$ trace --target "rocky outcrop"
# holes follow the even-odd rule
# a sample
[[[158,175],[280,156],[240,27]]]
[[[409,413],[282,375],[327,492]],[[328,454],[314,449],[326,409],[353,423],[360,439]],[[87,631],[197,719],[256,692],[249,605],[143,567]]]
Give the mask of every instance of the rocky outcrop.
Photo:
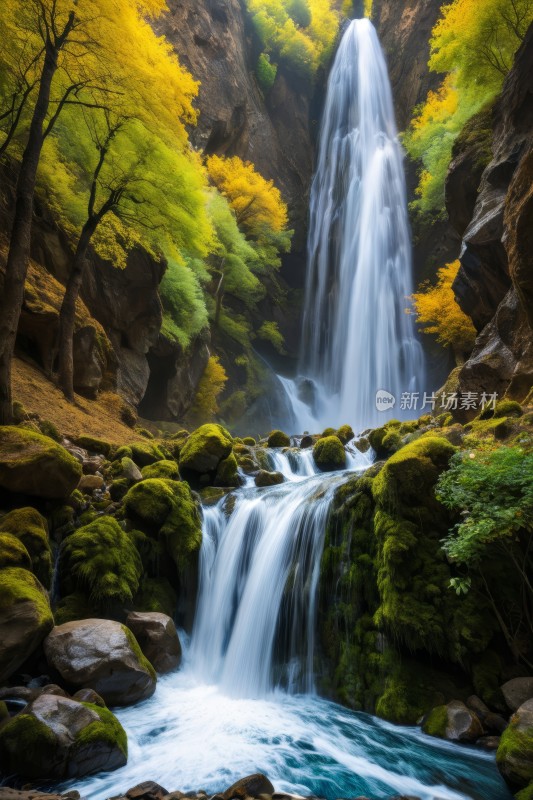
[[[533,380],[533,332],[531,251],[533,216],[533,194],[531,189],[533,174],[533,25],[517,54],[514,66],[506,79],[501,96],[495,106],[493,120],[493,158],[483,174],[473,217],[465,233],[461,267],[454,288],[459,304],[472,318],[480,333],[471,357],[460,372],[458,389],[462,391],[493,392],[523,400],[530,391]]]
[[[143,655],[133,634],[118,622],[99,619],[90,619],[77,622],[69,622],[54,628],[43,645],[49,665],[58,672],[66,683],[77,688],[90,688],[97,692],[108,705],[129,705],[151,696],[155,690],[156,678],[154,669]]]

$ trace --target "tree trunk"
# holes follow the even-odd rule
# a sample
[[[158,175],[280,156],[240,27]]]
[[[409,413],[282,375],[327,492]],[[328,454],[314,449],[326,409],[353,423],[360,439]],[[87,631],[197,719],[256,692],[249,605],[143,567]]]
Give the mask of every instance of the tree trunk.
[[[29,262],[33,204],[37,170],[43,144],[43,127],[49,107],[52,81],[57,68],[57,49],[50,44],[47,48],[40,81],[39,91],[30,127],[27,144],[23,155],[17,184],[15,210],[2,294],[0,301],[0,424],[9,424],[12,420],[11,368],[16,336],[24,295],[24,286]]]
[[[79,296],[87,260],[87,251],[97,224],[92,218],[86,222],[82,230],[74,258],[72,269],[69,275],[59,317],[59,343],[58,348],[59,370],[59,384],[66,398],[72,402],[74,398],[74,373],[73,350],[73,339],[75,327],[76,303]]]

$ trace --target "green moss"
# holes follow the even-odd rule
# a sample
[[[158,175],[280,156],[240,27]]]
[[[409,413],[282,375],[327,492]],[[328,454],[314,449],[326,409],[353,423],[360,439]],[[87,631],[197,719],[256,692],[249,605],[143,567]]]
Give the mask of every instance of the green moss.
[[[267,443],[269,448],[275,448],[290,447],[290,437],[281,430],[274,430],[269,434]]]
[[[371,431],[368,435],[368,441],[379,459],[387,458],[395,452],[401,447],[401,433],[400,429],[401,425],[399,421],[395,420],[391,420],[386,425]]]
[[[248,446],[251,447],[255,447],[257,443],[254,437],[246,437],[244,438],[243,439],[243,444]]]
[[[522,417],[524,413],[522,406],[518,402],[510,400],[501,400],[496,405],[494,412],[494,418],[509,417]]]
[[[177,596],[167,579],[161,578],[145,578],[142,582],[138,593],[134,600],[135,610],[142,611],[159,612],[164,613],[173,618],[175,614],[177,603]]]
[[[529,786],[519,792],[515,796],[515,800],[533,800],[533,781]]]
[[[61,549],[59,561],[59,579],[62,594],[67,595],[79,592],[87,595],[91,603],[104,607],[110,603],[131,601],[138,589],[142,571],[142,564],[137,550],[131,536],[122,529],[113,517],[102,516],[87,526],[81,528],[65,540]]]
[[[0,612],[7,612],[14,613],[13,607],[20,602],[31,601],[34,607],[38,623],[44,627],[52,627],[53,620],[48,598],[42,586],[35,576],[27,570],[17,567],[10,567],[0,570]]]
[[[52,439],[58,443],[62,441],[62,437],[59,431],[55,425],[51,421],[47,420],[42,420],[38,422],[38,427],[42,434]]]
[[[83,494],[77,489],[75,489],[70,496],[66,502],[74,511],[79,511],[83,509],[87,505],[87,501]]]
[[[336,432],[336,434],[343,444],[345,445],[349,442],[354,439],[355,435],[351,426],[347,425],[342,425]]]
[[[498,766],[507,781],[518,788],[526,788],[533,780],[533,726],[526,728],[519,726],[518,715],[515,714],[511,719],[510,724],[502,734],[496,756]]]
[[[439,738],[445,738],[448,721],[447,705],[441,705],[434,708],[429,714],[423,725],[423,731],[428,735]]]
[[[129,645],[135,656],[142,668],[150,674],[155,682],[157,679],[155,669],[149,661],[144,655],[133,633],[126,625],[121,625],[122,628],[128,640]]]
[[[180,472],[185,479],[196,484],[203,475],[214,477],[220,462],[229,457],[232,451],[233,441],[231,436],[227,430],[218,424],[206,424],[194,431],[187,439],[181,451],[179,460]]]
[[[313,448],[313,457],[316,464],[322,471],[335,471],[345,468],[346,464],[346,454],[343,444],[335,434],[324,438],[319,439]]]
[[[109,488],[109,492],[111,499],[115,502],[120,502],[124,498],[128,491],[130,486],[130,482],[126,478],[123,478],[113,481]]]
[[[191,556],[199,550],[201,543],[201,524],[197,506],[186,483],[160,479],[146,479],[131,488],[124,499],[124,506],[127,516],[144,531],[159,538],[179,569],[185,567]]]
[[[331,427],[327,427],[329,428],[324,429],[321,434],[321,438],[326,438],[332,436],[337,435],[337,431],[333,428]]]
[[[141,470],[143,479],[156,478],[163,478],[171,480],[179,480],[179,471],[177,463],[167,459],[146,466]]]
[[[0,569],[7,567],[19,567],[31,571],[32,567],[31,559],[27,550],[23,543],[13,535],[5,533],[0,533]]]
[[[162,448],[156,442],[136,442],[128,447],[121,447],[115,454],[115,460],[119,460],[125,457],[131,458],[138,467],[144,467],[165,459],[166,455]]]
[[[99,613],[90,602],[87,596],[81,592],[76,592],[61,598],[54,612],[55,622],[57,626],[68,622],[99,617]]]
[[[28,551],[33,565],[32,571],[46,588],[50,587],[52,572],[52,555],[50,547],[46,520],[34,509],[29,507],[14,510],[0,520],[0,531],[11,534],[19,539]]]
[[[135,426],[134,430],[140,435],[149,440],[154,440],[154,434],[147,429],[139,426]]]
[[[97,438],[84,435],[74,439],[75,444],[82,448],[87,450],[90,452],[108,457],[112,448],[111,444],[103,440]]]
[[[126,759],[128,755],[128,744],[126,732],[114,714],[106,708],[91,703],[83,702],[81,704],[98,715],[99,720],[92,723],[79,732],[74,742],[72,753],[74,757],[77,750],[90,745],[104,742],[113,747],[118,747]]]
[[[222,460],[219,464],[217,470],[215,481],[216,486],[232,488],[237,487],[240,483],[238,472],[238,464],[235,456],[232,452],[227,458]]]
[[[19,713],[6,724],[0,728],[0,760],[6,773],[22,774],[26,778],[42,778],[42,764],[47,762],[54,763],[57,746],[57,739],[51,728],[31,714]]]

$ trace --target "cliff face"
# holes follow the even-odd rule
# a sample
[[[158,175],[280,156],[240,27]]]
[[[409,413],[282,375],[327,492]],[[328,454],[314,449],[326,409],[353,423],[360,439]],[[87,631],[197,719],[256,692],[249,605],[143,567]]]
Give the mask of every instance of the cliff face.
[[[479,333],[473,353],[459,375],[460,391],[495,392],[523,400],[530,391],[533,380],[533,131],[533,25],[527,35],[493,111],[493,128],[492,159],[482,176],[472,218],[464,234],[461,268],[454,286],[457,299],[461,306],[473,319]],[[455,167],[453,163],[448,182],[453,181]]]

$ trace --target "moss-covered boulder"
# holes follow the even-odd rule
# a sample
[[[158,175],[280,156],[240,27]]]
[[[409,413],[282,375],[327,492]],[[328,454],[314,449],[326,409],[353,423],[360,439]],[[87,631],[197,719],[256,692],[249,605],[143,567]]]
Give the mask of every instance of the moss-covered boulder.
[[[0,765],[6,774],[15,774],[26,779],[50,779],[59,780],[77,778],[96,772],[113,770],[125,765],[127,761],[127,735],[117,719],[108,709],[92,704],[79,702],[50,694],[42,694],[0,729]]]
[[[229,456],[220,462],[217,468],[214,484],[216,487],[231,488],[238,487],[241,483],[238,472],[238,463],[233,451]]]
[[[129,446],[125,446],[118,449],[115,454],[115,460],[120,460],[125,457],[132,459],[137,466],[141,468],[165,459],[166,455],[163,449],[155,442],[134,442]]]
[[[530,699],[519,708],[511,718],[509,725],[502,735],[496,758],[499,769],[506,780],[516,789],[523,789],[533,782],[533,699]]]
[[[267,442],[268,447],[273,448],[290,447],[290,437],[281,430],[275,430],[271,431],[268,437]]]
[[[136,596],[134,606],[136,610],[146,612],[156,612],[165,614],[173,619],[175,614],[177,605],[177,597],[176,593],[166,578],[147,578],[145,577],[141,583],[140,589]]]
[[[135,636],[144,654],[160,675],[176,670],[179,666],[181,661],[181,646],[175,624],[171,617],[163,613],[151,612],[132,612],[127,617],[126,624]]]
[[[343,444],[343,446],[347,444],[355,438],[354,430],[348,425],[342,425],[336,432],[336,434]]]
[[[90,688],[97,692],[108,705],[127,706],[151,696],[155,690],[156,682],[155,670],[143,654],[134,636],[127,627],[111,620],[88,619],[81,621],[71,622],[55,627],[44,642],[45,655],[50,666],[58,672],[66,683],[77,688]]]
[[[60,592],[63,597],[76,593],[80,593],[88,598],[91,608],[104,609],[115,603],[124,603],[132,600],[138,589],[143,570],[141,560],[132,536],[123,530],[114,518],[107,516],[101,516],[91,523],[79,529],[65,540],[61,548],[59,560],[59,578]]]
[[[8,533],[17,537],[26,548],[32,561],[32,570],[39,580],[46,588],[50,588],[52,573],[52,555],[49,540],[48,526],[46,521],[34,508],[28,507],[14,510],[0,519],[0,532]]]
[[[179,471],[177,463],[174,461],[165,459],[146,466],[141,471],[143,479],[156,478],[163,478],[171,480],[179,480]]]
[[[54,622],[47,594],[37,578],[28,570],[18,567],[9,567],[0,570],[0,683],[9,678],[26,660],[42,642],[53,626]]]
[[[60,499],[68,497],[78,485],[82,472],[81,464],[69,453],[52,439],[36,432],[13,426],[1,426],[0,431],[0,487],[12,492],[53,499]]]
[[[423,725],[424,732],[435,737],[446,739],[452,741],[458,741],[470,743],[477,741],[483,734],[483,727],[477,715],[463,703],[459,701],[451,701],[446,705],[442,705],[435,708],[428,715]]]
[[[233,441],[229,432],[219,424],[206,424],[194,431],[185,442],[181,450],[179,458],[179,466],[182,477],[196,487],[202,483],[206,486],[215,476],[220,463],[229,457],[232,451]]]
[[[319,439],[313,448],[313,456],[315,463],[319,469],[325,472],[340,470],[346,468],[346,453],[343,444],[337,435],[332,435]]]
[[[24,544],[16,537],[11,534],[5,533],[0,533],[0,569],[8,567],[19,567],[31,571],[32,569],[32,564],[30,556]]]
[[[130,520],[151,536],[159,539],[179,569],[185,568],[191,556],[199,551],[202,539],[201,522],[197,505],[187,483],[161,479],[147,479],[133,486],[124,498],[124,509]]]
[[[262,488],[282,484],[285,480],[283,474],[279,472],[272,472],[264,470],[260,470],[255,477],[255,485],[260,488]]]

